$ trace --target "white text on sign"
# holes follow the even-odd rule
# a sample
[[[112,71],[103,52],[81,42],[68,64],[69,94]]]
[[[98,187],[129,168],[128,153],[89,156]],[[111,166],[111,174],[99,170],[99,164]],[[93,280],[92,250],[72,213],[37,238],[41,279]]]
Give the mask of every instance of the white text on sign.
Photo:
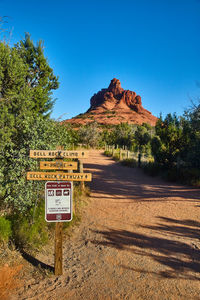
[[[73,151],[55,150],[30,150],[30,157],[33,158],[86,158],[88,157],[88,153],[84,151]]]
[[[92,174],[90,173],[75,173],[49,172],[27,172],[27,180],[50,180],[71,181],[91,181],[92,179]]]

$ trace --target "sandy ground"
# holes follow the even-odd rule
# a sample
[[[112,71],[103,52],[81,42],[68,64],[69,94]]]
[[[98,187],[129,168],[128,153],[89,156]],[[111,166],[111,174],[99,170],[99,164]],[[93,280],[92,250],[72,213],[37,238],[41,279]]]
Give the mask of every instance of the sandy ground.
[[[17,290],[9,299],[74,299],[96,299],[118,299],[179,300],[188,299],[195,300],[200,299],[200,223],[199,219],[200,211],[200,190],[193,188],[164,182],[160,179],[147,176],[140,170],[124,167],[107,157],[103,156],[102,152],[93,150],[88,158],[84,163],[85,168],[93,173],[93,180],[91,184],[91,198],[85,209],[81,224],[75,231],[71,239],[65,239],[63,248],[64,256],[64,274],[59,277],[52,276],[41,281],[31,279],[25,282],[23,287]],[[43,263],[53,266],[53,251],[51,256],[40,256],[36,258]]]

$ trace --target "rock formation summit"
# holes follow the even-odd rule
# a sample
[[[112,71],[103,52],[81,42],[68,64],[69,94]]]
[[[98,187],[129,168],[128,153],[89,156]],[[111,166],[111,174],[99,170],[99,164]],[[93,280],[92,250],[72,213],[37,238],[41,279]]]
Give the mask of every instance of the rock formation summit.
[[[85,114],[81,114],[69,120],[63,121],[68,123],[84,125],[95,121],[101,124],[111,124],[115,125],[123,122],[127,122],[130,124],[138,124],[147,123],[154,126],[157,120],[157,118],[151,114],[148,110],[144,109],[142,105],[141,97],[133,91],[123,89],[119,80],[115,78],[111,80],[109,87],[102,90],[94,94],[90,100],[90,107]]]

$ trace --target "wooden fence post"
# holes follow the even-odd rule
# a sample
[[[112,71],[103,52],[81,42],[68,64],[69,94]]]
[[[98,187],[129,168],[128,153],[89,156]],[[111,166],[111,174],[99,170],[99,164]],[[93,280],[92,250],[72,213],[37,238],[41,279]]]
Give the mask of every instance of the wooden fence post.
[[[129,159],[129,153],[128,149],[126,153],[127,155],[127,159]]]
[[[122,152],[120,147],[120,155],[119,158],[121,162],[122,159]]]
[[[112,147],[112,156],[114,156],[114,144]]]

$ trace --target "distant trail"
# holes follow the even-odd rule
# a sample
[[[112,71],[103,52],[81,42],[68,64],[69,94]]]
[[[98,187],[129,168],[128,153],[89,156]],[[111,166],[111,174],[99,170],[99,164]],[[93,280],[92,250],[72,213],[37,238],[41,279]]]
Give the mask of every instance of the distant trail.
[[[199,213],[200,207],[199,190],[184,186],[164,182],[160,179],[147,176],[140,170],[124,167],[103,155],[100,151],[92,150],[84,166],[93,173],[93,180],[91,184],[91,200],[85,209],[81,225],[76,230],[72,238],[65,241],[64,252],[64,275],[58,278],[50,278],[33,285],[26,291],[21,290],[20,299],[68,299],[129,299],[190,300],[199,299],[200,261],[200,247],[199,234],[200,230]],[[53,258],[38,257],[46,263],[53,264]]]

